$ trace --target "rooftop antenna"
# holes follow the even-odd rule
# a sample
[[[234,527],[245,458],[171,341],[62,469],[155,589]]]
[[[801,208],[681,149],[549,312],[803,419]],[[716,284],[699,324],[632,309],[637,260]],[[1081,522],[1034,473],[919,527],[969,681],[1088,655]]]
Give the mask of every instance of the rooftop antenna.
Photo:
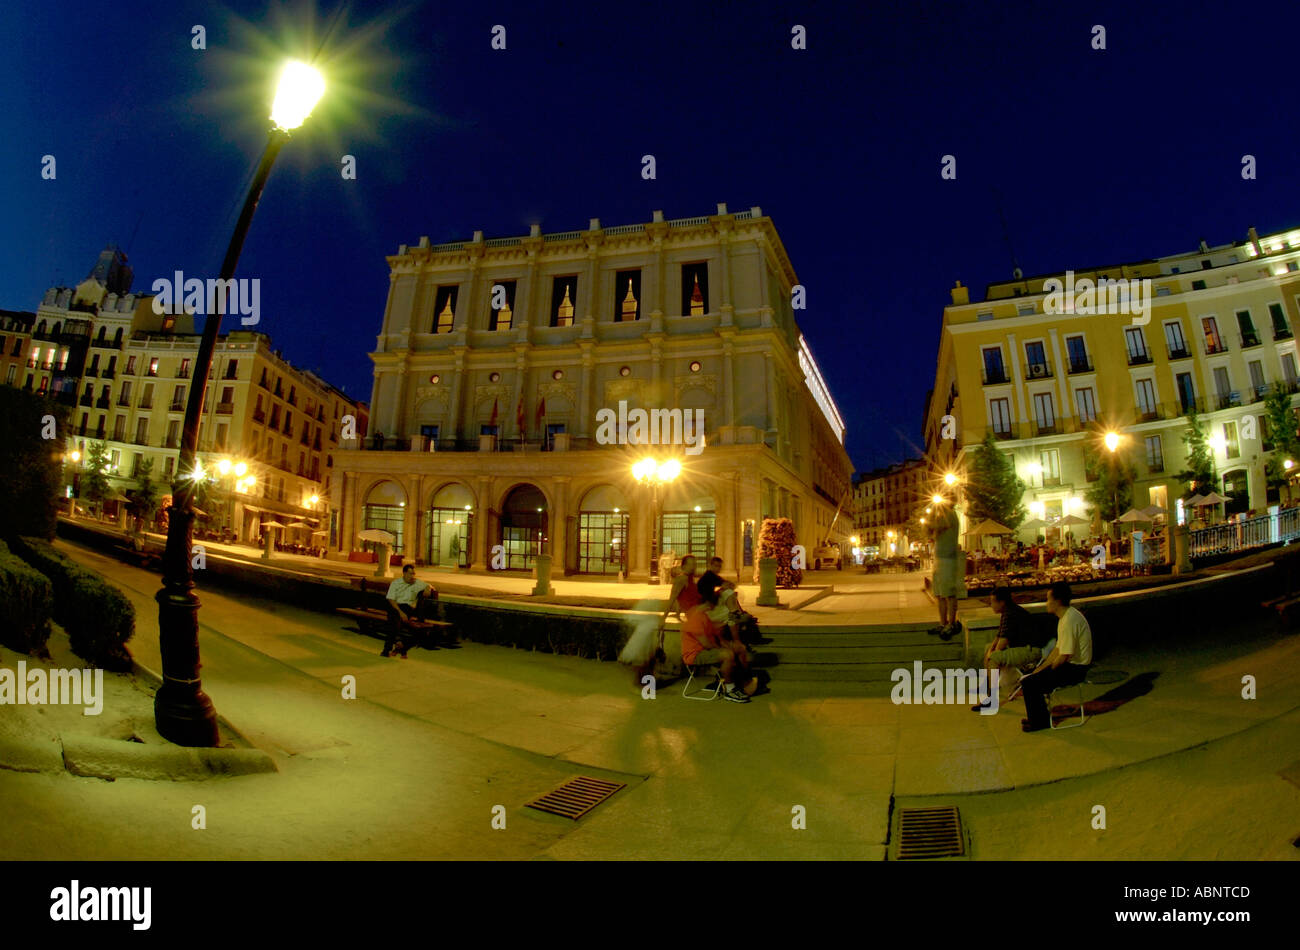
[[[1013,265],[1013,277],[1017,280],[1022,280],[1024,275],[1017,259],[1011,239],[1008,223],[1005,215],[1001,193],[997,188],[993,186],[992,190],[1003,233],[1003,237]]]

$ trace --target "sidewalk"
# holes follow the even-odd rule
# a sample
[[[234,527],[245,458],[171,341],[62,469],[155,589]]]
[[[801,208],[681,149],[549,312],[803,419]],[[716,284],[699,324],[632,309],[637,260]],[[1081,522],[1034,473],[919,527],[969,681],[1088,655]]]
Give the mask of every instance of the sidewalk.
[[[1085,687],[1095,714],[1082,729],[1026,735],[1020,731],[1021,704],[1005,705],[997,717],[976,715],[964,706],[896,705],[882,698],[824,699],[813,685],[780,684],[779,670],[770,693],[745,706],[684,701],[678,684],[645,701],[622,666],[471,644],[455,651],[414,651],[409,661],[381,659],[376,642],[349,632],[331,617],[247,596],[235,598],[200,587],[205,687],[219,710],[276,759],[280,774],[204,783],[201,800],[239,810],[241,848],[215,852],[221,856],[330,856],[341,854],[352,857],[542,855],[559,858],[884,857],[892,799],[1019,789],[1117,769],[1206,744],[1279,717],[1300,701],[1300,639],[1259,628],[1189,635],[1162,645],[1120,647],[1107,656],[1102,668],[1124,672],[1127,685]],[[155,576],[61,541],[60,546],[125,589],[140,613],[133,651],[144,665],[157,668]],[[524,802],[577,774],[611,775],[630,786],[576,825],[522,808]],[[514,834],[492,836],[487,809],[505,803]],[[344,675],[357,676],[359,701],[340,701],[339,685]],[[156,854],[170,853],[166,830],[158,827],[145,836]],[[808,813],[807,831],[792,832],[790,810],[800,804]],[[1241,677],[1257,676],[1259,700],[1242,700]],[[115,815],[154,827],[148,813],[129,810]],[[0,795],[11,788],[0,772]]]

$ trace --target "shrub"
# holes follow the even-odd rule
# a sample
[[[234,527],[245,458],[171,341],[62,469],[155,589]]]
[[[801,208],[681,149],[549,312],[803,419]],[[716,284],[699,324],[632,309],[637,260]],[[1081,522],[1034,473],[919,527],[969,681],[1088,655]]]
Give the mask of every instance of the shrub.
[[[5,616],[0,625],[0,641],[12,649],[44,657],[47,653],[45,646],[51,633],[50,622],[53,611],[53,590],[49,580],[11,552],[0,541],[0,601],[4,606]]]
[[[110,671],[127,672],[132,669],[132,658],[125,645],[134,634],[135,616],[133,606],[123,593],[99,576],[87,570],[41,539],[22,538],[15,541],[15,551],[25,561],[48,578],[53,590],[53,617],[68,633],[73,652],[93,665]]]
[[[796,537],[793,522],[787,518],[765,518],[760,529],[758,548],[758,555],[755,559],[754,579],[757,584],[760,580],[760,559],[770,557],[776,558],[777,564],[776,582],[779,587],[797,587],[802,581],[802,570],[792,568],[793,548],[796,542]]]

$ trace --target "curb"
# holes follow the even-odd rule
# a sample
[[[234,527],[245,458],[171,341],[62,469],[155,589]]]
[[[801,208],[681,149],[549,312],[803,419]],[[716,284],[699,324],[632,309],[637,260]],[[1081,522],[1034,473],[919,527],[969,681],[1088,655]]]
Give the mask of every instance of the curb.
[[[156,688],[160,688],[164,682],[162,676],[150,668],[145,666],[132,655],[132,673],[151,682]],[[234,736],[248,746],[250,750],[258,751],[265,755],[258,747],[221,713],[217,713],[216,717],[219,723]],[[279,771],[272,766],[272,771]]]

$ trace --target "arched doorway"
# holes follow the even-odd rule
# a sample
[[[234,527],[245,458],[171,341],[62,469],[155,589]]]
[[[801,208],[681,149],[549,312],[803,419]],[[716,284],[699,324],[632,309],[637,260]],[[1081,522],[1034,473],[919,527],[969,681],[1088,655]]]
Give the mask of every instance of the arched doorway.
[[[547,504],[544,494],[535,485],[521,484],[511,490],[503,502],[500,521],[501,539],[505,557],[504,570],[531,570],[537,556],[542,553],[542,545],[547,537]]]
[[[454,483],[441,487],[431,499],[429,508],[425,512],[424,550],[423,555],[425,563],[432,566],[455,567],[466,567],[470,564],[474,513],[472,492],[462,484]]]
[[[371,487],[367,494],[362,513],[362,530],[377,529],[387,531],[396,538],[392,553],[399,554],[404,553],[404,532],[406,497],[405,493],[397,483],[392,481],[382,481]],[[376,549],[376,544],[367,541],[364,546],[368,550]]]
[[[586,492],[580,507],[578,530],[577,573],[614,575],[627,570],[628,506],[626,499],[618,489],[605,484]]]
[[[686,485],[676,485],[663,501],[660,523],[661,552],[671,552],[678,558],[687,553],[693,554],[699,559],[708,559],[715,554],[715,530],[716,520],[714,499],[706,493]]]

